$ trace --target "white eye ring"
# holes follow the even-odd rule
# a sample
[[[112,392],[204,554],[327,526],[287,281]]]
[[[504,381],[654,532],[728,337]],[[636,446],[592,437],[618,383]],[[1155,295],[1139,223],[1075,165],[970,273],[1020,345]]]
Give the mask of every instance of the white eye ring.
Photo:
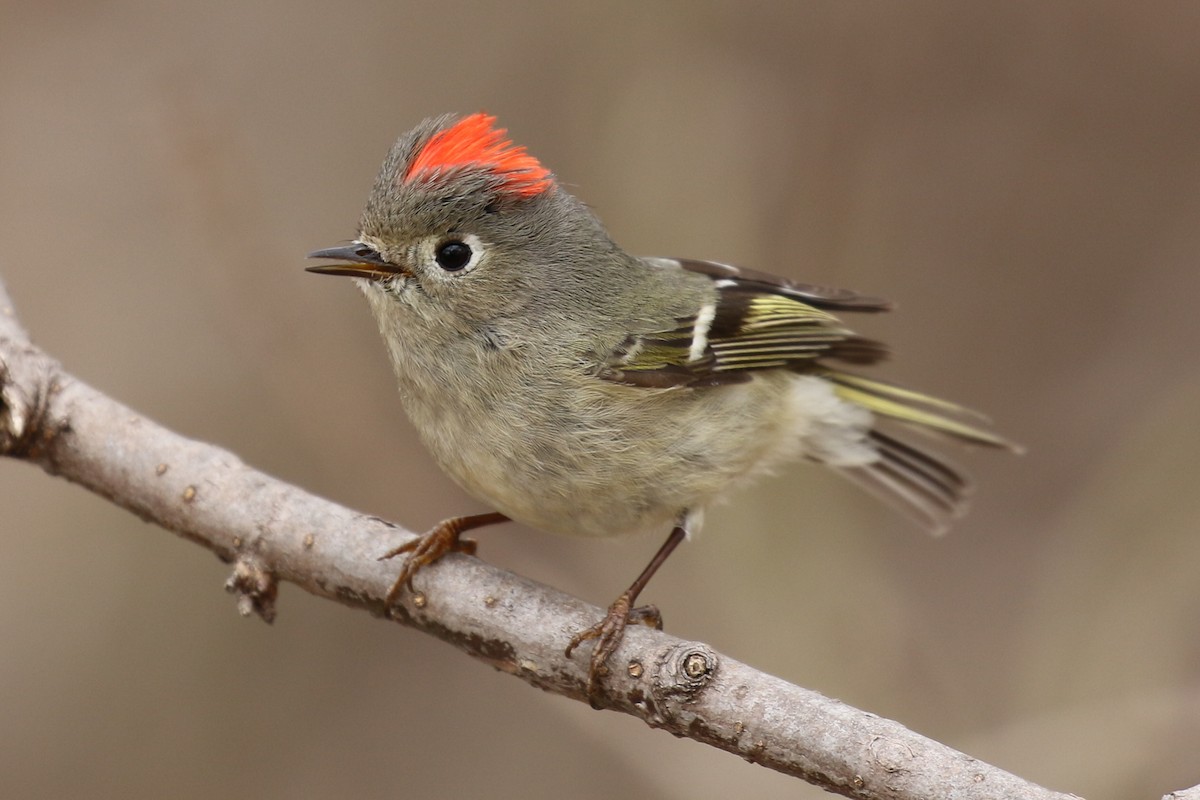
[[[473,234],[448,236],[432,243],[432,260],[444,274],[459,275],[471,271],[478,265],[485,248],[481,240]]]

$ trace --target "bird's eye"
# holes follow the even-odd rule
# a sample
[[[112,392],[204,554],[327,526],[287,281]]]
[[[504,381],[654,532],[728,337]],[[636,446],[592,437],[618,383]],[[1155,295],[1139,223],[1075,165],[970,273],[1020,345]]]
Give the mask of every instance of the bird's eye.
[[[435,252],[436,263],[443,269],[450,272],[456,272],[467,266],[472,256],[472,250],[470,246],[458,240],[450,240],[439,245]]]

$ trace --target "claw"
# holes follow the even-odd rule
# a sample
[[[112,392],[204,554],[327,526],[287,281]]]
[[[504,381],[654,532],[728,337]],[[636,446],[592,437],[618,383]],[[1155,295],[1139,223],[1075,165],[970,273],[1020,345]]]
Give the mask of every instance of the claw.
[[[506,516],[498,513],[485,514],[447,519],[425,533],[396,547],[379,557],[380,562],[408,553],[396,579],[385,597],[385,603],[388,608],[394,605],[405,587],[413,592],[412,579],[420,569],[436,561],[446,554],[452,552],[475,555],[478,543],[472,539],[461,539],[461,534],[468,530],[508,520]]]
[[[576,648],[585,641],[596,640],[589,662],[587,693],[592,706],[598,708],[600,680],[608,674],[607,662],[622,641],[626,627],[630,624],[644,624],[661,630],[663,625],[660,611],[653,605],[630,608],[632,601],[631,593],[627,592],[617,598],[599,622],[575,635],[565,650],[565,655],[568,659]]]

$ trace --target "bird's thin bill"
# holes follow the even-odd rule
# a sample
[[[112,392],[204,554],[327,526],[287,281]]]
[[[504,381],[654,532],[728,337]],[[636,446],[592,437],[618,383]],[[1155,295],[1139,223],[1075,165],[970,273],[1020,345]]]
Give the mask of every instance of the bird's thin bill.
[[[305,270],[318,274],[358,277],[377,280],[402,274],[404,270],[384,260],[375,249],[358,242],[346,245],[314,251],[307,256],[311,258],[334,259],[351,263],[323,265],[308,267]]]

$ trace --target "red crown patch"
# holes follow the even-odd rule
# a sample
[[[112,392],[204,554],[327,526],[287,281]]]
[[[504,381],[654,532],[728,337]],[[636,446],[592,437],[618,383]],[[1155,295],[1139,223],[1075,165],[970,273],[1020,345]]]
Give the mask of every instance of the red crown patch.
[[[549,170],[544,167],[521,146],[516,146],[506,138],[506,129],[494,127],[497,118],[483,113],[477,113],[466,117],[430,138],[413,160],[403,177],[404,182],[409,182],[418,176],[441,173],[464,167],[482,169],[502,179],[501,191],[523,198],[533,197],[551,188],[553,184]]]

